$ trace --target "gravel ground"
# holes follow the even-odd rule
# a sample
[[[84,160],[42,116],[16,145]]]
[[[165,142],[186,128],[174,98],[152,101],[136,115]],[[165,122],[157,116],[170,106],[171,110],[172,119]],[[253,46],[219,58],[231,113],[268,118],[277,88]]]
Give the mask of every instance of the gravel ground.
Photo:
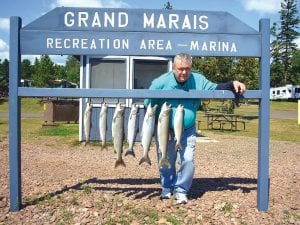
[[[137,165],[143,151],[137,142],[136,147],[136,158],[127,155],[125,159],[126,167],[114,168],[115,156],[111,148],[101,151],[99,146],[72,146],[67,143],[57,145],[57,140],[50,138],[41,138],[34,140],[22,142],[22,194],[23,208],[18,212],[9,212],[8,140],[0,140],[0,224],[131,224],[248,224],[300,224],[300,152],[299,143],[271,141],[270,146],[270,190],[269,211],[260,213],[256,208],[257,180],[257,150],[258,142],[256,138],[250,138],[220,135],[212,135],[210,138],[218,142],[197,142],[195,162],[196,166],[195,178],[189,196],[189,202],[185,205],[177,205],[173,199],[161,201],[159,197],[160,191],[154,148],[151,149],[150,155],[153,166]]]

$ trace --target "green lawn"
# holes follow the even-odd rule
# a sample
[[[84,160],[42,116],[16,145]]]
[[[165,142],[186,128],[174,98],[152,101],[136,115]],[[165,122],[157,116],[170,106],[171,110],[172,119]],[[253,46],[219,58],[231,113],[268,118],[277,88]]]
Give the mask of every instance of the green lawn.
[[[32,113],[43,112],[43,103],[41,103],[42,99],[43,98],[21,98],[21,111],[24,112],[30,112]],[[0,100],[0,112],[8,112],[9,108],[8,99],[6,98]]]
[[[34,139],[39,137],[44,138],[60,138],[65,140],[67,139],[75,144],[78,139],[78,124],[73,124],[59,123],[59,126],[52,128],[42,128],[43,118],[36,118],[32,119],[22,119],[22,137]],[[270,135],[272,140],[278,140],[300,142],[300,126],[297,122],[297,119],[270,119]],[[203,117],[204,113],[203,111],[199,111],[197,118],[203,121],[201,124],[201,130],[202,134],[207,135],[214,132],[221,134],[225,134],[243,136],[258,137],[258,118],[253,118],[246,121],[246,130],[242,130],[231,132],[232,131],[209,130],[206,129],[206,122]],[[40,104],[40,98],[22,98],[21,105],[21,112],[29,112],[36,113],[40,112],[42,116],[43,108],[43,104]],[[257,101],[250,104],[241,104],[239,108],[235,108],[234,113],[242,115],[258,116],[258,106]],[[279,102],[271,101],[271,110],[280,111],[295,111],[296,113],[298,107],[297,102]],[[7,118],[0,118],[0,141],[7,138],[8,134],[8,123]],[[8,112],[8,100],[2,101],[0,103],[0,112]],[[211,101],[209,105],[216,107],[223,103],[220,101]]]
[[[300,142],[300,126],[297,119],[270,119],[270,136],[272,140],[280,140],[287,141]],[[232,132],[228,130],[224,131],[216,130],[206,130],[206,120],[207,119],[203,118],[204,112],[202,111],[198,113],[198,119],[202,120],[200,129],[203,135],[208,135],[213,132],[220,134],[228,134],[232,135],[241,136],[258,137],[258,125],[259,121],[257,118],[246,120],[246,130],[240,130]],[[297,112],[298,106],[298,102],[290,102],[270,101],[270,111],[293,111]],[[243,103],[238,107],[233,110],[235,114],[243,115],[258,116],[258,109],[259,111],[258,101],[255,101],[254,104],[245,104]],[[220,104],[221,106],[223,102],[215,100],[209,103],[210,107],[217,109]]]

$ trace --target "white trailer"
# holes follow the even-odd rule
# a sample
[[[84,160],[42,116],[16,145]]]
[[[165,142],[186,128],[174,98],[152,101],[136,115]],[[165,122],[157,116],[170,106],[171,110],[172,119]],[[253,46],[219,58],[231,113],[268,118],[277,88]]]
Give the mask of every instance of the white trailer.
[[[294,85],[288,84],[290,85],[281,86],[283,87],[278,87],[270,88],[270,99],[273,100],[279,100],[300,99],[300,85]]]

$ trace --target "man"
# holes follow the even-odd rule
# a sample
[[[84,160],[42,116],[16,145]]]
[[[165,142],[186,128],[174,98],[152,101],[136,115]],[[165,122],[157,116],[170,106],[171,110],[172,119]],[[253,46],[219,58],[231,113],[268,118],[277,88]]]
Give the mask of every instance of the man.
[[[199,99],[145,99],[144,104],[147,105],[151,103],[152,105],[157,104],[161,107],[164,102],[172,105],[172,110],[170,116],[170,135],[171,137],[168,143],[168,157],[170,166],[164,166],[159,168],[161,184],[162,188],[161,199],[169,199],[173,193],[178,204],[186,204],[188,201],[187,194],[192,184],[194,173],[194,155],[196,140],[196,131],[195,127],[196,113],[200,105]],[[172,90],[181,89],[186,91],[194,89],[199,90],[232,90],[238,94],[242,94],[245,92],[246,88],[244,84],[238,81],[232,81],[225,83],[217,84],[208,80],[202,75],[197,73],[191,72],[192,63],[192,59],[190,55],[184,53],[180,53],[174,57],[172,72],[168,72],[153,80],[149,89],[154,90],[162,89],[165,90]],[[180,103],[184,106],[184,117],[183,122],[184,130],[181,137],[181,148],[177,152],[175,149],[174,130],[173,132],[175,110]],[[177,174],[176,171],[176,164],[175,166],[177,156],[179,165]],[[161,154],[158,149],[158,159],[160,162]]]

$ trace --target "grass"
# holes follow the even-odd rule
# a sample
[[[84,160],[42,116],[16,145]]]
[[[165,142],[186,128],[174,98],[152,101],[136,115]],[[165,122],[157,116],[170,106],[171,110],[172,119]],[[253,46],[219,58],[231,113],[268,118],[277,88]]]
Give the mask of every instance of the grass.
[[[22,112],[28,113],[26,112],[35,113],[42,113],[43,111],[43,104],[41,103],[42,99],[43,98],[21,98],[21,101],[20,101]],[[5,98],[0,101],[0,112],[8,112],[9,108],[8,98]]]
[[[43,105],[40,104],[41,98],[21,98],[21,112],[36,113],[41,113],[41,118],[22,119],[21,124],[21,132],[22,138],[29,139],[29,140],[41,138],[50,138],[59,139],[58,141],[67,139],[71,146],[78,146],[78,124],[56,123],[59,125],[51,128],[42,128],[43,118],[42,119]],[[272,140],[290,141],[295,142],[300,142],[299,135],[300,137],[300,125],[297,124],[297,119],[270,119],[270,136]],[[197,118],[203,121],[201,125],[201,131],[204,136],[208,136],[212,133],[225,134],[239,136],[258,137],[258,124],[259,120],[257,118],[246,120],[246,130],[242,130],[231,132],[232,131],[206,130],[206,120],[202,117],[205,113],[202,111],[198,113]],[[234,109],[234,113],[242,115],[247,115],[258,116],[258,100],[251,100],[251,104],[246,104],[242,103],[240,107]],[[270,101],[270,107],[271,111],[297,111],[298,106],[297,102],[286,102]],[[0,141],[7,139],[8,133],[8,118],[0,118]],[[8,103],[7,99],[1,99],[0,104],[0,112],[8,112]],[[209,103],[210,107],[214,108],[227,103],[219,100],[214,100]],[[94,142],[95,146],[100,143]],[[108,143],[109,146],[112,143]]]
[[[270,136],[271,140],[288,141],[296,142],[300,142],[299,135],[300,137],[300,126],[297,122],[297,119],[270,119]],[[243,130],[241,126],[238,131],[233,132],[229,130],[222,131],[220,130],[216,130],[206,129],[206,118],[204,118],[204,112],[202,111],[197,114],[197,119],[202,121],[200,128],[201,131],[204,136],[208,136],[213,133],[223,134],[227,134],[237,136],[258,137],[258,129],[259,119],[254,117],[252,119],[246,120],[246,130]],[[240,107],[235,108],[234,113],[236,114],[243,115],[258,116],[259,107],[256,100],[255,104],[241,104]],[[280,102],[270,101],[270,111],[297,111],[297,102]],[[210,104],[212,108],[217,108],[217,106],[222,104],[222,101],[211,101]]]

